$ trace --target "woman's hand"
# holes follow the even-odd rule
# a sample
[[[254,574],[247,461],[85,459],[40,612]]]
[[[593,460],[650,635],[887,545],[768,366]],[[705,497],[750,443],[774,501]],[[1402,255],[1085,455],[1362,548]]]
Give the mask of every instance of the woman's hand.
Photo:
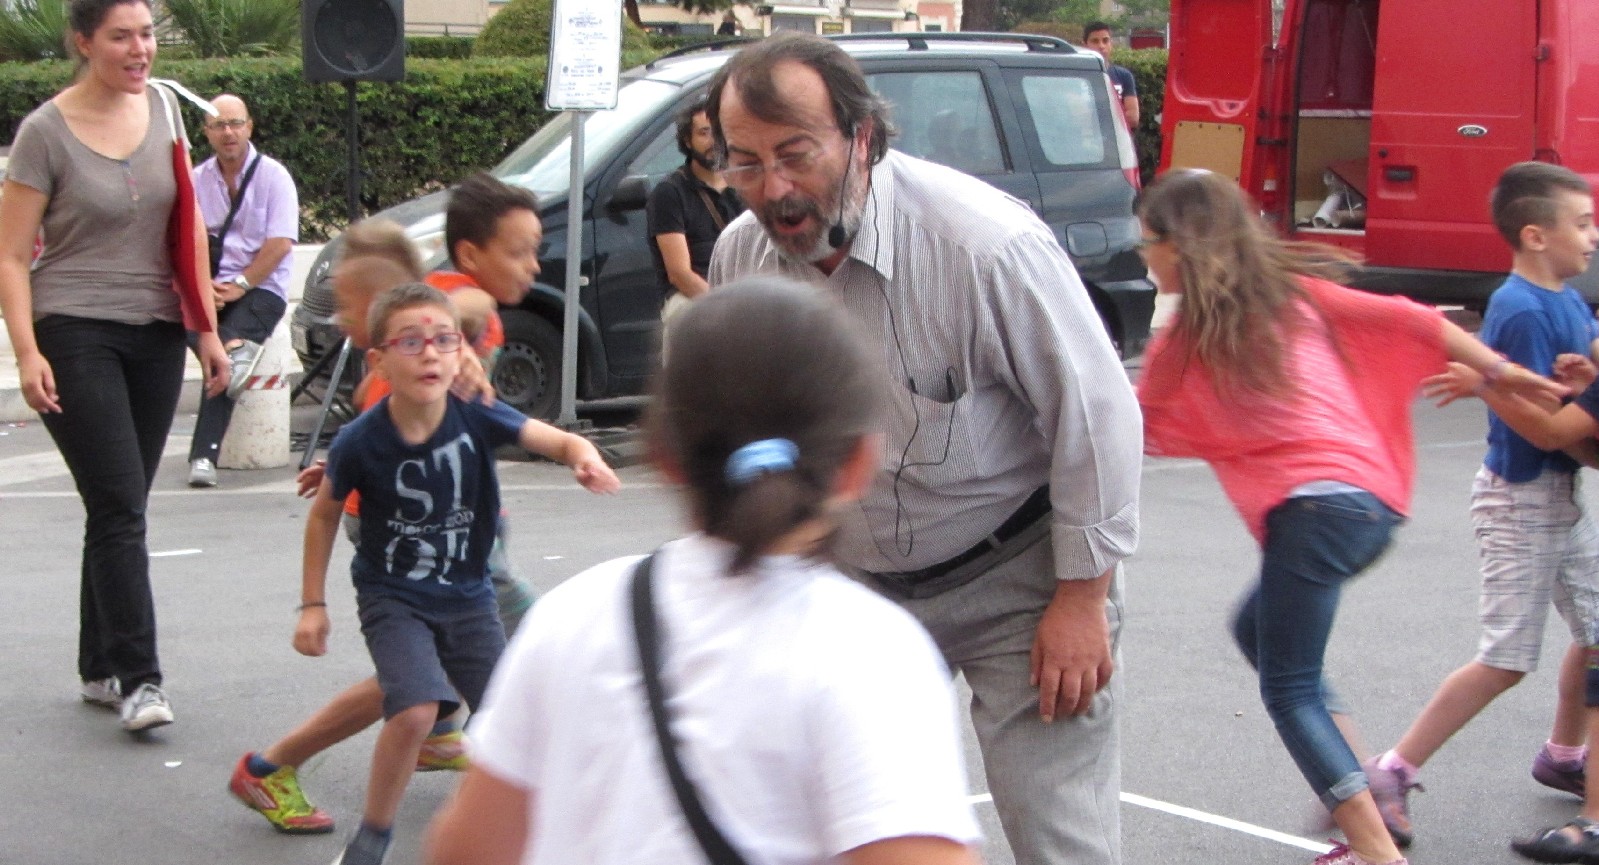
[[[208,397],[216,397],[227,388],[231,371],[231,361],[216,332],[200,333],[197,348],[197,355],[201,363],[204,374],[205,392]]]
[[[42,354],[35,352],[29,355],[17,356],[17,362],[21,388],[26,404],[32,409],[42,414],[51,413],[61,413],[61,409],[51,366]]]

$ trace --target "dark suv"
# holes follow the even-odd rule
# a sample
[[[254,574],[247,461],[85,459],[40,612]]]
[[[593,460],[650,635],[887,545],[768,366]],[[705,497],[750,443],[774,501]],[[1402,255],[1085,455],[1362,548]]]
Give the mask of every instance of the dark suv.
[[[833,37],[859,62],[873,88],[891,104],[897,150],[958,168],[1026,202],[1049,224],[1076,265],[1110,336],[1125,356],[1139,353],[1147,338],[1155,294],[1135,249],[1141,233],[1131,210],[1138,183],[1136,155],[1098,54],[1081,51],[1058,39],[1017,34],[907,33]],[[724,44],[670,55],[623,74],[616,109],[589,114],[584,126],[585,189],[578,398],[595,399],[640,394],[653,367],[660,298],[645,225],[645,204],[651,187],[683,162],[675,143],[674,117],[681,106],[700,95],[738,44]],[[537,192],[544,229],[540,281],[518,307],[501,309],[508,343],[493,376],[500,395],[532,416],[553,418],[559,405],[571,115],[555,118],[492,170],[494,176]],[[291,326],[296,350],[308,366],[338,344],[327,270],[340,245],[335,238],[314,263]],[[443,263],[443,191],[394,207],[377,215],[401,223],[435,266]]]

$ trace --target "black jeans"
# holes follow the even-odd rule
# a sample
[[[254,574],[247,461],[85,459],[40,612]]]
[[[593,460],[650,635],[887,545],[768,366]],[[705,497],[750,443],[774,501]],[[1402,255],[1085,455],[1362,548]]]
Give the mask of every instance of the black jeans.
[[[261,289],[251,289],[238,300],[225,306],[219,315],[218,324],[219,337],[224,344],[234,339],[242,339],[261,344],[270,337],[286,309],[286,301],[270,291]],[[201,403],[189,454],[189,461],[204,457],[215,462],[236,402],[224,392],[214,397],[203,397]],[[198,335],[191,333],[188,340],[191,349],[198,344]]]
[[[86,512],[80,603],[79,676],[86,681],[117,676],[126,694],[144,683],[161,684],[156,645],[156,624],[146,541],[148,498],[181,390],[184,361],[184,330],[179,323],[133,325],[52,314],[33,325],[40,350],[52,367],[62,411],[42,418],[72,474]]]

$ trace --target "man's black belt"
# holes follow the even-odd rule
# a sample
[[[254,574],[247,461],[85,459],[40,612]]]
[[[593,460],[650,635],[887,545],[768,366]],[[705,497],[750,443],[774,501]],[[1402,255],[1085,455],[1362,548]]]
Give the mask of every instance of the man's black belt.
[[[968,549],[947,560],[914,571],[874,573],[871,575],[889,586],[910,587],[937,580],[957,569],[997,550],[1003,545],[1048,515],[1051,509],[1048,485],[1037,489],[992,533]]]

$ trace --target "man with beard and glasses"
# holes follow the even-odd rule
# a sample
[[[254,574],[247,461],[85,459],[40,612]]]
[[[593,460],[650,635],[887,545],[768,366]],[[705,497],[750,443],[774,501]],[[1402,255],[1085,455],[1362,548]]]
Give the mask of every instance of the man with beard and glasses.
[[[1142,427],[1132,388],[1074,268],[1050,231],[1023,203],[967,175],[887,149],[892,129],[857,65],[836,45],[818,37],[782,32],[741,51],[713,78],[706,107],[728,180],[750,207],[718,240],[710,269],[712,287],[756,274],[784,275],[813,283],[847,310],[879,348],[887,374],[883,457],[873,488],[858,505],[842,506],[835,555],[855,576],[903,605],[927,627],[953,669],[962,672],[973,692],[972,714],[993,799],[1016,859],[1029,865],[1120,863],[1118,679],[1112,679],[1122,619],[1118,566],[1137,546]]]
[[[745,209],[736,192],[729,187],[719,171],[703,98],[687,105],[678,115],[676,125],[676,144],[686,159],[683,166],[663,179],[650,195],[647,207],[648,233],[663,300],[662,316],[663,328],[694,299],[709,290],[705,277],[715,242],[725,226]]]

